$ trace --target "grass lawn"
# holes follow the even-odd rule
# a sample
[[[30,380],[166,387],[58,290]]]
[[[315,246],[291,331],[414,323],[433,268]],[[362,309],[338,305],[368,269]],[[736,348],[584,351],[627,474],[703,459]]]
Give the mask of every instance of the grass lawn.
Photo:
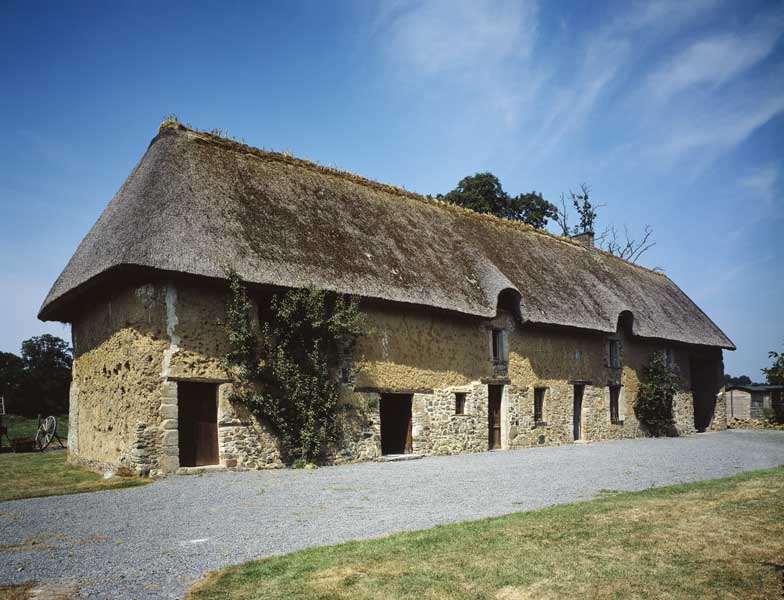
[[[722,479],[628,493],[606,492],[600,499],[369,540],[304,550],[291,554],[259,560],[214,572],[191,591],[190,600],[225,600],[278,598],[339,599],[486,599],[507,600],[565,598],[781,598],[784,582],[784,467]]]
[[[107,479],[82,467],[71,465],[66,462],[66,453],[63,449],[51,451],[19,454],[5,453],[0,455],[0,501],[24,498],[88,492],[136,486],[148,483],[148,479],[132,477],[114,477]]]
[[[4,415],[1,417],[4,425],[8,426],[8,436],[12,439],[16,437],[35,437],[38,427],[37,419],[14,415]],[[64,442],[67,440],[68,426],[68,418],[66,414],[61,416],[56,416],[57,422],[57,433]],[[3,446],[8,445],[8,440],[3,437]],[[59,446],[55,439],[52,444]]]

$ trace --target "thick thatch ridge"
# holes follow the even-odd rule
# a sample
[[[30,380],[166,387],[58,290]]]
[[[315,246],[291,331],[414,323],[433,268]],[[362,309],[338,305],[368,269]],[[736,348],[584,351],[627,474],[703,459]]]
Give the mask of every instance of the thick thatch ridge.
[[[733,349],[733,344],[668,277],[523,224],[477,213],[329,167],[255,148],[173,124],[163,127],[120,190],[87,235],[44,301],[39,317],[46,320],[74,320],[79,294],[117,268],[142,268],[222,279],[232,267],[246,280],[255,284],[295,287],[309,284],[366,297],[429,306],[481,317],[495,316],[499,293],[508,289],[521,300],[521,318],[527,322],[615,332],[620,312],[632,312],[635,335]]]

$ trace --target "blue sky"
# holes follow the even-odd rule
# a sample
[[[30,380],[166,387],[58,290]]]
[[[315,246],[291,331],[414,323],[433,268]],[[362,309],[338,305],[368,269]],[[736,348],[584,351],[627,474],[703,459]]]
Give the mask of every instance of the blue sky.
[[[551,201],[585,181],[602,207],[597,229],[613,224],[637,232],[651,224],[657,244],[640,262],[664,269],[738,345],[738,351],[725,353],[726,371],[759,379],[769,351],[784,346],[783,158],[784,154],[784,3],[713,0],[599,3],[446,1],[241,3],[3,2],[0,24],[0,112],[4,124],[0,158],[0,350],[18,352],[22,339],[48,331],[68,338],[66,325],[37,322],[35,315],[47,291],[81,240],[144,152],[164,115],[171,113],[201,129],[225,129],[253,145],[285,151],[423,193],[447,192],[465,175],[486,170],[496,173],[509,193],[539,190]]]

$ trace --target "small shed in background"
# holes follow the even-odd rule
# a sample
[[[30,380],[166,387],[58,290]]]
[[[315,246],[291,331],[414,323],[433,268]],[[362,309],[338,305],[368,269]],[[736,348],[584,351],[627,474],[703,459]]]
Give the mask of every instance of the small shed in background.
[[[729,385],[725,391],[726,408],[728,420],[735,419],[745,420],[752,419],[767,420],[766,409],[771,410],[773,406],[773,398],[781,399],[784,386],[768,385]]]

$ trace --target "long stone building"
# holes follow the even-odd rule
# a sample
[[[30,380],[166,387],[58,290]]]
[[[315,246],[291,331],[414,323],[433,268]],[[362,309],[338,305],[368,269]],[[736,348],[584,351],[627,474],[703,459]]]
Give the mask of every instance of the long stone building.
[[[255,468],[280,466],[282,454],[274,431],[230,398],[231,383],[220,363],[228,348],[225,327],[228,271],[232,268],[249,284],[255,304],[262,310],[276,291],[309,285],[360,297],[366,330],[341,380],[342,441],[329,458],[333,462],[374,459],[386,454],[447,454],[645,436],[635,416],[634,402],[644,366],[653,352],[662,351],[680,368],[683,386],[675,399],[676,427],[681,434],[727,426],[723,403],[715,402],[723,377],[722,349],[735,349],[730,339],[667,277],[601,252],[590,239],[567,239],[515,222],[473,212],[286,155],[264,151],[170,123],[163,126],[136,167],[76,251],[43,303],[39,318],[71,323],[75,358],[70,400],[70,459],[98,467],[124,465],[143,473],[162,474],[197,465]]]

